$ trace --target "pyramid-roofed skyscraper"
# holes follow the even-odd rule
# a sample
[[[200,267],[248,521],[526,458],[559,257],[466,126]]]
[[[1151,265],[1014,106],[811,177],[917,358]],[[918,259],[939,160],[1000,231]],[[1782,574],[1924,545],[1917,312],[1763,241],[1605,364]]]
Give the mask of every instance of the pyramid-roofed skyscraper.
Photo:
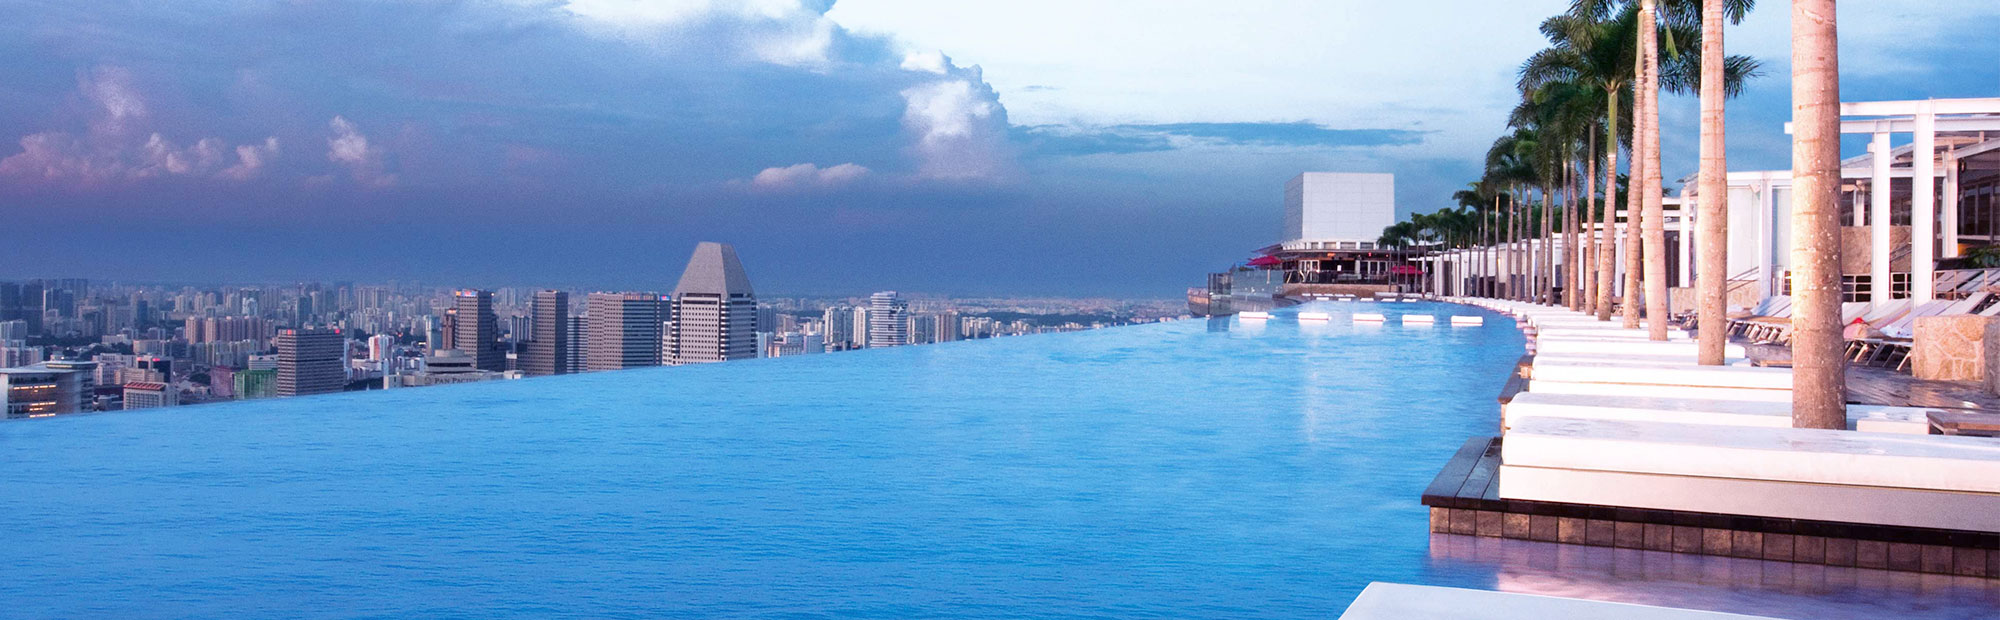
[[[721,243],[701,242],[695,250],[670,298],[670,328],[667,341],[668,363],[676,365],[756,358],[756,303],[750,281],[733,247]]]

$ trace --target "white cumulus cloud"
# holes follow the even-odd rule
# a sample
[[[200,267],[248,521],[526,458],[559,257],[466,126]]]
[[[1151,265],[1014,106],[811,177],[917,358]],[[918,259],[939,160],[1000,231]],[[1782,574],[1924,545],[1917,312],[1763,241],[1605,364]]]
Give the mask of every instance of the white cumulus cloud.
[[[1014,151],[1008,141],[1008,123],[1005,109],[999,102],[997,93],[984,81],[980,67],[959,68],[942,54],[907,56],[902,66],[907,70],[938,75],[937,79],[924,82],[900,91],[906,103],[902,123],[915,140],[909,150],[917,160],[917,172],[920,177],[945,180],[996,180],[1010,176],[1013,170]]]
[[[690,28],[712,27],[718,23],[733,24],[741,29],[741,38],[734,42],[741,57],[765,63],[819,70],[830,64],[837,25],[825,17],[820,9],[802,0],[569,0],[560,6],[570,13],[642,40],[657,40],[664,32],[671,37]]]
[[[237,180],[252,179],[277,152],[276,137],[265,138],[264,143],[232,147],[220,138],[204,137],[182,147],[158,131],[150,130],[151,111],[136,87],[131,72],[117,67],[101,67],[79,74],[77,88],[86,121],[82,134],[54,130],[21,137],[21,152],[0,159],[0,175],[22,179],[92,185],[168,176],[207,177]]]
[[[868,168],[852,163],[845,163],[822,168],[812,163],[801,163],[790,166],[766,168],[750,179],[749,184],[755,188],[769,190],[782,190],[837,186],[846,184],[869,174]]]
[[[341,116],[336,116],[328,123],[333,135],[328,138],[328,159],[347,168],[355,181],[369,187],[386,187],[395,183],[396,175],[387,172],[383,151],[379,146],[371,145],[367,136],[362,133],[357,125]]]

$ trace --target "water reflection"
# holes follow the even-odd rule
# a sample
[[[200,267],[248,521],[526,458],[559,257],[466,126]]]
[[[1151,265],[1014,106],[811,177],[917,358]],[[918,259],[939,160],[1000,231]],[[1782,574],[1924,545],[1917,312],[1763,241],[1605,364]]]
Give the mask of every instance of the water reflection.
[[[1787,618],[2000,618],[2000,580],[1813,565],[1455,535],[1432,534],[1426,571],[1443,576],[1463,577],[1467,573],[1491,572],[1492,590],[1719,611]]]

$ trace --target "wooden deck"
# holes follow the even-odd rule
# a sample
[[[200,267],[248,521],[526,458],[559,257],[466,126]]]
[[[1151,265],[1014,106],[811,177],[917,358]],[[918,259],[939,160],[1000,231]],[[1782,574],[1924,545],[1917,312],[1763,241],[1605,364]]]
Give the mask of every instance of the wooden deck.
[[[1976,382],[1939,381],[1918,379],[1906,374],[1883,368],[1850,366],[1847,372],[1848,402],[1859,404],[1968,410],[2000,414],[2000,398],[1985,393]]]

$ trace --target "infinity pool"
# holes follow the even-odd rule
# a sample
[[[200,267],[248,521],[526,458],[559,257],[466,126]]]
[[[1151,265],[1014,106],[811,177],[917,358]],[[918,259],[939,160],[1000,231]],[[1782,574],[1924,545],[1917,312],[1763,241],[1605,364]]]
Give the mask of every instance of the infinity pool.
[[[1381,580],[1549,593],[1798,617],[1981,617],[2000,606],[1989,582],[1754,562],[1431,535],[1417,496],[1466,437],[1494,430],[1501,377],[1521,353],[1522,336],[1492,314],[1484,327],[1351,326],[1346,311],[1485,314],[1442,304],[1323,304],[1333,321],[1302,325],[1288,310],[1263,323],[1226,319],[792,358],[0,423],[1,615],[31,617],[622,617],[1335,618],[1367,582]]]

